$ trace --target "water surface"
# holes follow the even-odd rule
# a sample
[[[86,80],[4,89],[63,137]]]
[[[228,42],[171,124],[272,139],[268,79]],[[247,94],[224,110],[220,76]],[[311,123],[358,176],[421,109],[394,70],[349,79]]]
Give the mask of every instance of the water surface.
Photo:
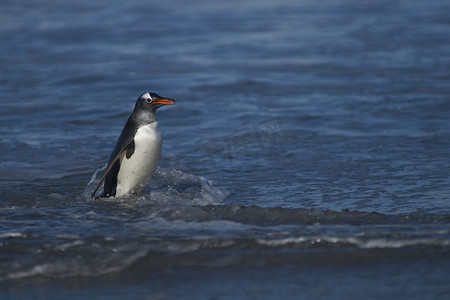
[[[19,3],[8,1],[0,3],[0,116],[0,290],[6,298],[172,298],[256,298],[260,299],[337,298],[443,298],[449,293],[450,195],[450,80],[449,4],[445,1],[326,1],[319,4],[309,1],[186,2],[111,1],[66,3],[30,0]],[[147,90],[178,100],[175,106],[157,110],[164,141],[160,167],[142,195],[115,199],[89,199],[104,170],[109,154],[139,95]]]

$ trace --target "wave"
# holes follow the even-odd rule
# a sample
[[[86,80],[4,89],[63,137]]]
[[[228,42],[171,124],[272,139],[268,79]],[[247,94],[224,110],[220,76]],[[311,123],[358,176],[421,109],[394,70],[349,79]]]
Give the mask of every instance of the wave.
[[[187,238],[169,235],[165,238],[115,239],[92,239],[77,240],[60,247],[44,247],[33,257],[33,253],[38,249],[34,247],[19,259],[17,253],[15,260],[1,262],[0,281],[14,280],[39,276],[39,277],[62,278],[77,276],[99,276],[107,274],[125,272],[149,272],[189,267],[205,268],[222,268],[234,266],[257,266],[336,263],[343,264],[394,261],[398,262],[421,259],[447,259],[450,242],[448,232],[445,238],[420,238],[412,236],[399,239],[393,236],[384,238],[378,237],[372,238],[324,235],[301,235],[279,238],[256,236],[252,237],[198,236]],[[3,251],[14,251],[7,246]]]
[[[450,214],[415,214],[393,215],[344,210],[343,211],[234,205],[226,202],[227,193],[205,178],[185,173],[179,170],[160,168],[142,195],[125,197],[90,199],[93,187],[98,182],[99,170],[95,173],[83,193],[78,199],[67,202],[65,198],[50,194],[45,205],[14,205],[0,209],[0,225],[10,230],[0,231],[0,245],[3,256],[10,258],[0,261],[0,281],[39,277],[62,278],[76,276],[100,276],[113,273],[144,272],[190,267],[223,268],[237,265],[248,266],[337,263],[378,262],[389,260],[403,261],[407,259],[447,259],[450,246]]]
[[[223,204],[199,206],[159,205],[155,210],[144,213],[127,215],[121,203],[120,215],[111,211],[102,211],[103,204],[109,206],[114,202],[91,201],[91,210],[82,213],[64,216],[63,228],[43,229],[44,223],[59,217],[44,213],[37,216],[44,222],[33,232],[17,230],[0,233],[1,252],[12,259],[0,261],[0,281],[37,277],[63,278],[77,276],[101,276],[107,274],[133,271],[142,272],[190,267],[222,268],[231,266],[278,265],[338,263],[343,264],[365,262],[400,261],[420,259],[447,259],[450,246],[450,226],[446,221],[448,216],[423,217],[415,216],[390,216],[375,214],[366,221],[368,213],[348,212],[321,212],[313,210],[299,210],[276,208],[247,207]],[[352,226],[348,221],[352,217],[357,219]],[[146,196],[142,196],[144,202],[148,202]],[[22,216],[28,218],[31,214]],[[145,208],[141,205],[138,210]]]
[[[366,212],[346,210],[341,211],[295,208],[250,206],[226,204],[225,200],[229,193],[216,186],[212,181],[200,176],[190,174],[174,169],[159,168],[148,185],[140,196],[133,195],[116,198],[100,198],[92,200],[91,195],[101,176],[101,172],[107,166],[95,171],[79,199],[93,203],[101,203],[120,204],[124,206],[140,208],[147,206],[153,217],[162,217],[168,220],[182,219],[192,221],[201,221],[224,220],[247,224],[254,224],[262,226],[270,226],[284,224],[337,224],[360,225],[383,224],[450,224],[450,214],[422,214],[416,213],[395,215],[372,212]]]

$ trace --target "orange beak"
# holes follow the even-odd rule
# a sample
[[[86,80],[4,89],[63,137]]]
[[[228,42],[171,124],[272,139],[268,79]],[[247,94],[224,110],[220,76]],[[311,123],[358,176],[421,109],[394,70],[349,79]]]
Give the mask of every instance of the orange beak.
[[[159,99],[155,101],[153,101],[153,104],[170,105],[173,105],[177,102],[173,99],[169,98],[162,98],[164,99]]]

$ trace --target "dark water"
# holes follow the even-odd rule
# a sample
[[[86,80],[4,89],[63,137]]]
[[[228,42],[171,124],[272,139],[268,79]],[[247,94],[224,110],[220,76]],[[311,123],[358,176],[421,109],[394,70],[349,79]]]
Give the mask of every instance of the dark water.
[[[39,1],[2,1],[0,5],[0,132],[0,298],[91,299],[95,298],[138,299],[277,299],[364,298],[445,299],[450,291],[450,30],[449,1],[196,1],[70,1]],[[147,90],[177,99],[177,105],[157,112],[165,141],[160,167],[142,196],[114,199],[88,199],[100,177],[113,146],[138,96]]]

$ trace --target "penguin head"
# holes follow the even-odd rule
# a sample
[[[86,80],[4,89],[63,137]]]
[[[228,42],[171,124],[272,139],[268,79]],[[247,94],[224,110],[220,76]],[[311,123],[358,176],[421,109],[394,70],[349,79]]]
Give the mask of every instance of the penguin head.
[[[151,92],[146,92],[139,97],[136,104],[136,108],[154,112],[156,109],[165,105],[173,105],[175,104],[175,100],[170,98],[164,97],[162,97],[155,93]]]

